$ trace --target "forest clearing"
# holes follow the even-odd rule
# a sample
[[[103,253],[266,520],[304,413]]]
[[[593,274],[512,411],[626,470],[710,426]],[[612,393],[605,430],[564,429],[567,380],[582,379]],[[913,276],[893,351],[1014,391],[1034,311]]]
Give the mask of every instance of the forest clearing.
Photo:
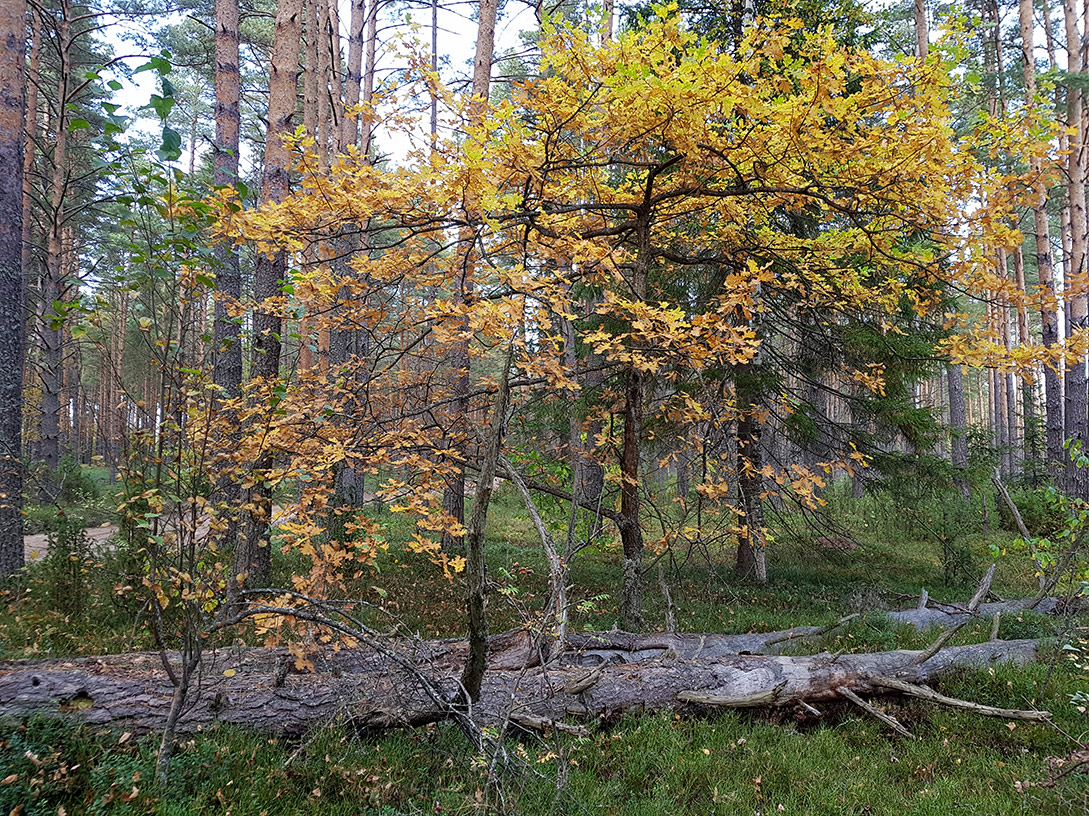
[[[0,11],[0,814],[363,814],[508,813],[1081,814],[1089,810],[1089,218],[1088,4],[1044,0],[665,3],[452,4],[442,0],[8,0]]]

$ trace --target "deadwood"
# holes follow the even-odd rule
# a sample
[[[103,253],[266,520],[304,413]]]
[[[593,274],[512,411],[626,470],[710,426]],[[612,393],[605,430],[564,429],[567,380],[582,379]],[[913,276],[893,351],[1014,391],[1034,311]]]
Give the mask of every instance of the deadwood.
[[[797,657],[730,653],[729,644],[753,644],[719,635],[632,636],[625,633],[578,634],[568,638],[574,650],[554,662],[541,665],[528,632],[511,632],[490,639],[489,667],[471,717],[482,726],[510,720],[528,727],[561,727],[630,711],[680,710],[692,712],[727,707],[811,707],[814,703],[905,690],[919,697],[918,687],[954,669],[1005,662],[1025,664],[1036,658],[1036,642],[1025,639],[943,648],[924,661],[913,651]],[[449,718],[455,708],[436,704],[435,690],[452,702],[459,700],[459,678],[468,650],[464,641],[387,642],[386,657],[364,647],[317,655],[314,672],[299,672],[283,650],[225,649],[209,654],[179,729],[192,731],[219,722],[276,734],[300,734],[312,726],[340,720],[368,729],[417,725]],[[106,657],[0,663],[0,716],[21,718],[34,713],[71,717],[92,724],[145,732],[161,729],[169,711],[173,687],[166,676],[158,653],[137,653]],[[763,635],[766,648],[776,649],[781,641]],[[411,658],[414,669],[408,671],[400,658]]]

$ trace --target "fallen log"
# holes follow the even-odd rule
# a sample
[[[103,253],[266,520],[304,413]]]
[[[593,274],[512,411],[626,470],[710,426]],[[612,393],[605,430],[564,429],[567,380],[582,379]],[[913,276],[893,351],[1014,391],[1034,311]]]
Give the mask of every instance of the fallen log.
[[[971,611],[964,605],[940,603],[929,600],[927,606],[883,613],[894,621],[911,625],[920,630],[924,630],[940,626],[945,627],[955,626],[975,618],[992,618],[997,612],[1003,615],[1031,611],[1041,614],[1057,614],[1061,609],[1060,598],[1045,598],[1039,601],[1035,599],[1028,599],[978,604],[977,608]]]
[[[657,656],[630,663],[596,654],[597,664],[588,668],[579,652],[543,664],[533,659],[528,633],[507,633],[491,641],[492,657],[479,700],[468,713],[477,724],[493,725],[508,721],[533,729],[556,727],[580,732],[564,720],[594,720],[628,711],[693,710],[728,707],[801,707],[812,710],[814,703],[900,690],[895,683],[909,684],[913,692],[923,684],[954,669],[1003,662],[1024,664],[1036,658],[1035,640],[1000,641],[944,648],[931,655],[916,651],[804,656],[709,653],[705,647],[728,636],[706,635],[651,636],[673,644]],[[223,722],[272,734],[299,735],[312,726],[339,720],[369,729],[416,725],[449,718],[459,697],[458,679],[464,660],[464,643],[441,641],[385,646],[399,651],[397,662],[364,647],[325,653],[314,659],[315,672],[296,671],[284,650],[224,649],[209,654],[178,729],[186,733]],[[70,717],[87,723],[142,733],[163,729],[173,690],[158,653],[135,653],[108,657],[0,663],[0,717],[22,718],[32,714]],[[595,642],[637,637],[623,632],[578,636]],[[705,645],[698,655],[684,658],[694,638]],[[436,689],[451,705],[435,705]],[[413,669],[404,668],[406,655],[412,655]],[[513,655],[529,657],[519,666]],[[927,699],[948,701],[936,693]],[[628,645],[646,645],[637,638]]]

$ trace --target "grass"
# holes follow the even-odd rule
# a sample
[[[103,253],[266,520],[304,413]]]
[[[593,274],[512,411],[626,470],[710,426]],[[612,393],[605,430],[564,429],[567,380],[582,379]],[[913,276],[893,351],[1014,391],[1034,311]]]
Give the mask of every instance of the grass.
[[[847,704],[828,704],[820,721],[783,712],[728,713],[700,720],[659,714],[606,719],[589,739],[514,736],[507,744],[522,766],[490,785],[485,765],[456,730],[442,726],[370,737],[335,726],[316,730],[299,744],[219,727],[181,738],[167,790],[152,785],[156,742],[39,718],[0,724],[0,814],[211,814],[290,816],[297,814],[451,814],[495,812],[526,814],[896,814],[1080,814],[1089,809],[1089,775],[1072,775],[1056,788],[1046,787],[1050,758],[1065,756],[1089,739],[1089,720],[1069,699],[1089,685],[1058,649],[1056,620],[1027,613],[1002,618],[1001,637],[1036,637],[1054,645],[1045,661],[1029,667],[960,672],[937,686],[945,694],[1016,709],[1032,704],[1053,711],[1056,726],[1008,723],[891,698],[884,705],[917,736],[906,741]],[[933,637],[890,622],[878,610],[909,605],[924,585],[936,599],[966,600],[989,559],[991,545],[1013,552],[1013,535],[1001,530],[958,535],[962,570],[948,572],[941,539],[920,532],[874,499],[843,506],[840,516],[862,548],[849,554],[824,550],[809,535],[786,535],[793,518],[780,519],[778,542],[769,552],[771,580],[765,587],[740,582],[731,575],[727,545],[662,559],[681,630],[739,632],[828,623],[857,609],[879,609],[804,647],[810,651],[863,651],[921,647]],[[58,596],[43,565],[34,568],[0,611],[0,656],[11,657],[106,652],[151,645],[133,608],[111,591],[124,564],[106,559],[93,564],[84,586],[88,601],[78,613],[53,610],[47,600]],[[424,558],[397,546],[409,533],[403,517],[375,510],[392,545],[379,564],[379,572],[358,583],[356,596],[383,603],[424,636],[461,632],[461,589]],[[489,520],[489,567],[498,585],[490,609],[493,631],[518,625],[539,607],[546,587],[546,569],[532,528],[511,492],[500,490]],[[571,568],[576,601],[592,601],[574,615],[575,628],[609,628],[617,621],[615,590],[620,568],[617,541],[607,541],[582,553]],[[1032,594],[1033,581],[1023,557],[1013,554],[1001,560],[994,589],[1008,598]],[[647,585],[646,618],[653,628],[664,622],[664,603],[653,574]],[[954,643],[986,640],[989,620],[959,631]],[[276,557],[281,578],[302,564],[290,556]]]

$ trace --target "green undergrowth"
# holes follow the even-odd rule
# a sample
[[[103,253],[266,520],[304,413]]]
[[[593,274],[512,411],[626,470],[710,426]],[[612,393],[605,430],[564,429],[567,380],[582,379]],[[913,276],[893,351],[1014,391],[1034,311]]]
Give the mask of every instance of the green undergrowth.
[[[180,738],[168,789],[152,784],[156,741],[46,720],[0,723],[0,814],[362,814],[655,814],[1049,814],[1084,813],[1089,807],[1088,776],[1073,774],[1049,788],[1050,759],[1067,756],[1089,739],[1089,722],[1069,696],[1087,688],[1062,649],[1074,621],[1025,612],[1001,617],[999,637],[1043,640],[1042,662],[1023,668],[1002,667],[953,674],[935,687],[949,695],[996,706],[1048,708],[1056,725],[1009,723],[890,697],[882,704],[916,735],[905,741],[848,703],[823,703],[821,719],[785,712],[726,713],[717,716],[631,715],[590,723],[592,736],[584,739],[514,734],[505,743],[519,765],[489,782],[486,760],[475,755],[459,731],[443,726],[366,737],[341,727],[318,728],[300,743],[217,728]],[[657,566],[673,601],[677,630],[709,632],[770,631],[800,625],[828,625],[853,612],[860,615],[821,636],[788,644],[791,654],[923,648],[937,635],[892,622],[883,611],[914,606],[924,586],[935,599],[966,602],[996,549],[1008,554],[999,560],[993,590],[1007,599],[1033,595],[1034,577],[1009,531],[969,531],[958,538],[960,571],[946,570],[949,549],[931,534],[918,533],[910,519],[896,526],[876,502],[864,501],[844,512],[855,550],[825,548],[816,534],[792,535],[786,518],[769,552],[770,582],[759,587],[732,575],[729,545],[676,546],[671,553],[648,552],[645,607],[648,629],[663,629],[667,614]],[[122,549],[90,557],[82,569],[38,563],[6,591],[0,611],[0,659],[116,652],[153,645],[135,595],[123,591],[131,563]],[[353,584],[354,597],[383,605],[410,629],[426,637],[463,632],[462,588],[426,558],[403,547],[411,529],[402,516],[371,508],[390,545],[373,572]],[[489,518],[488,559],[494,589],[489,609],[493,632],[521,625],[536,616],[546,591],[547,567],[534,531],[512,491],[499,490]],[[608,629],[617,624],[618,542],[609,533],[571,564],[572,627],[577,630]],[[993,621],[984,618],[958,630],[950,645],[987,641]],[[281,582],[306,565],[296,556],[275,554],[274,571]],[[550,518],[561,541],[563,517]],[[83,592],[77,604],[65,587]]]
[[[1006,531],[966,534],[961,541],[970,566],[954,579],[943,569],[943,546],[908,522],[895,529],[877,503],[868,499],[850,506],[851,538],[857,548],[847,552],[822,546],[817,535],[791,535],[789,519],[783,516],[768,553],[770,580],[765,586],[739,580],[732,572],[733,549],[728,540],[720,544],[679,543],[669,551],[647,551],[644,613],[648,629],[663,629],[667,621],[662,579],[673,602],[676,629],[697,632],[742,632],[778,630],[800,625],[826,625],[851,612],[867,612],[871,627],[880,610],[914,606],[923,587],[937,600],[966,602],[992,558],[991,549],[1008,552],[999,561],[993,589],[1005,598],[1034,595],[1034,581],[1027,558],[1016,552],[1016,539]],[[153,647],[148,620],[131,588],[140,584],[121,543],[116,549],[95,552],[78,579],[58,586],[58,572],[48,564],[32,563],[24,576],[0,593],[0,658],[106,653]],[[411,630],[427,637],[458,635],[463,631],[463,590],[458,579],[449,579],[424,555],[411,552],[403,545],[413,532],[409,518],[374,506],[365,512],[381,525],[390,549],[378,559],[377,569],[353,582],[349,596],[381,606]],[[547,587],[547,567],[536,533],[512,488],[504,487],[497,491],[488,519],[488,562],[494,589],[488,613],[493,632],[524,625],[540,613]],[[581,551],[571,564],[572,627],[583,630],[608,629],[618,625],[618,595],[621,555],[616,532],[607,527],[599,542]],[[309,567],[306,558],[274,549],[274,584],[289,585],[291,575]],[[557,506],[550,515],[557,541],[562,541],[565,517]],[[1030,631],[1031,636],[1050,636],[1055,628],[1045,621]],[[1003,620],[1002,636],[1013,636],[1015,621]],[[79,604],[55,604],[57,597],[78,598]],[[388,620],[375,621],[387,629]]]

